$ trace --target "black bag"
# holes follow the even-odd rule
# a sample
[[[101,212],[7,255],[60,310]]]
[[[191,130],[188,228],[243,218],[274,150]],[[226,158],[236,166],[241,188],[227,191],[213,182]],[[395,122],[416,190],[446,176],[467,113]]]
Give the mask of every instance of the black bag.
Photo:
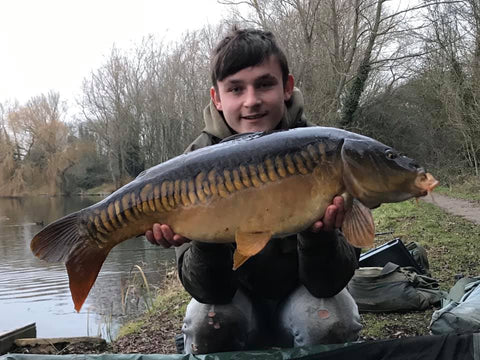
[[[399,237],[392,240],[360,255],[359,264],[360,267],[384,267],[389,261],[403,267],[413,267],[420,274],[431,276],[429,272],[429,265],[426,251],[421,245],[415,242],[411,242],[405,245]]]

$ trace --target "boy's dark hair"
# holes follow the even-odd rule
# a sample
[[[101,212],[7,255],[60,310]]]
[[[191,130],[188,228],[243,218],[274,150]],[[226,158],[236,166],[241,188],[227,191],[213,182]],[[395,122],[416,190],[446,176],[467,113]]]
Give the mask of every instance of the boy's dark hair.
[[[245,68],[260,64],[265,60],[272,55],[276,56],[279,62],[282,73],[283,83],[286,84],[289,74],[288,63],[285,55],[282,50],[278,47],[274,36],[271,32],[254,29],[239,29],[235,27],[232,31],[223,38],[214,50],[211,62],[211,75],[213,87],[217,88],[217,82]]]

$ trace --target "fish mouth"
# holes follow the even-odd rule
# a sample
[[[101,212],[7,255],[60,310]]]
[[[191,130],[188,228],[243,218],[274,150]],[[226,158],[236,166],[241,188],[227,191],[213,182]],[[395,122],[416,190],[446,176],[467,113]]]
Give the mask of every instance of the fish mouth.
[[[432,174],[429,173],[422,170],[419,172],[415,181],[415,184],[416,188],[421,192],[415,197],[421,197],[425,196],[431,192],[432,192],[435,187],[439,185],[439,181],[434,178]]]

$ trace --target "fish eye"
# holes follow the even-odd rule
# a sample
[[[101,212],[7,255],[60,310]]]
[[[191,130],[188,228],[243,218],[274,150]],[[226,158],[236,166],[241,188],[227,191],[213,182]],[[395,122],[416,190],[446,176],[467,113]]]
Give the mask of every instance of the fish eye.
[[[387,150],[385,153],[386,157],[391,160],[395,159],[397,158],[397,154],[391,150]]]

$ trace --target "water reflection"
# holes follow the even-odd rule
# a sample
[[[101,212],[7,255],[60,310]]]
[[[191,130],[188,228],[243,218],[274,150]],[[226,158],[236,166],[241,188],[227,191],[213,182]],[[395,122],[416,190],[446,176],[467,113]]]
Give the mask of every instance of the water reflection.
[[[42,227],[42,223],[46,224],[69,213],[90,205],[101,199],[84,197],[66,198],[33,197],[20,199],[0,199],[0,333],[33,322],[37,322],[37,337],[50,337],[98,335],[108,338],[115,335],[121,323],[130,315],[138,314],[145,309],[144,297],[141,286],[131,287],[132,283],[140,278],[134,265],[140,265],[144,272],[151,286],[159,285],[162,280],[166,264],[173,261],[173,250],[160,249],[151,245],[143,238],[131,239],[119,245],[112,250],[103,266],[98,278],[79,314],[74,311],[69,289],[67,273],[63,264],[50,264],[33,257],[29,245],[32,238]],[[126,300],[124,294],[129,290]]]

